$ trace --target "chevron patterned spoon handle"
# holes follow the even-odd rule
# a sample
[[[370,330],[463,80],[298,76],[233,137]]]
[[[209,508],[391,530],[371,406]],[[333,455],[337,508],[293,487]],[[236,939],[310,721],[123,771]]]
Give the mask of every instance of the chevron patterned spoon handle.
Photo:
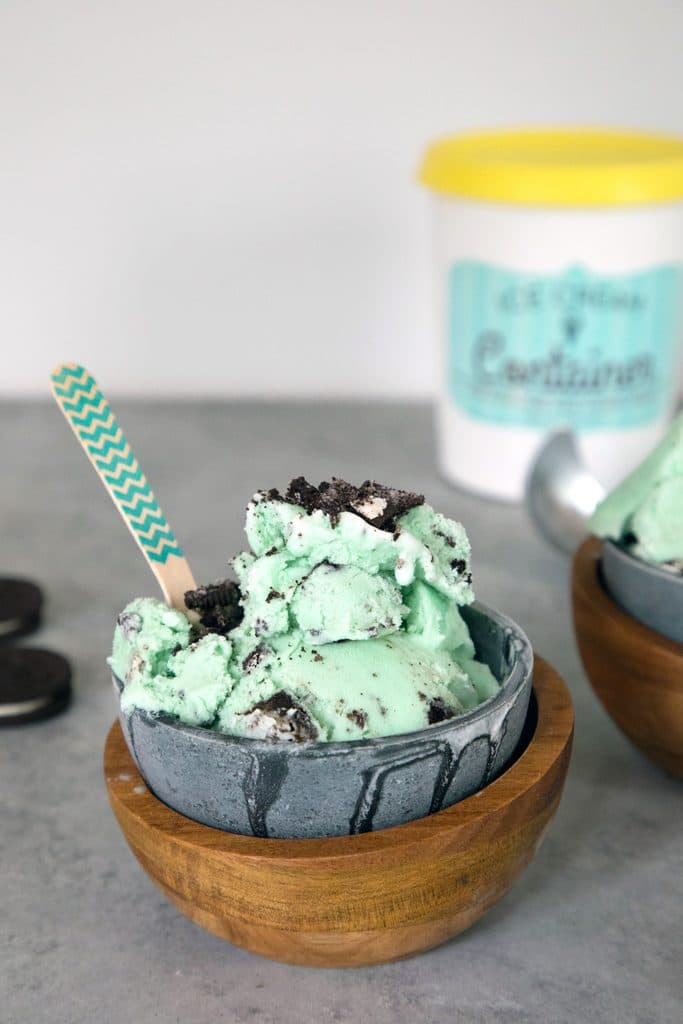
[[[117,420],[94,379],[84,367],[69,363],[59,365],[51,375],[52,392],[58,404],[143,553],[162,590],[168,604],[188,615],[184,600],[184,591],[197,588],[192,573],[179,545]]]

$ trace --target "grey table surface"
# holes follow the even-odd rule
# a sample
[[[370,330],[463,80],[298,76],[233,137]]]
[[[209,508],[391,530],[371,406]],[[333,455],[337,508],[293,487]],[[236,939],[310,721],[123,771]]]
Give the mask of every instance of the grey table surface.
[[[229,556],[241,547],[244,504],[258,487],[285,483],[293,475],[371,477],[424,492],[435,507],[465,523],[472,539],[476,593],[509,613],[525,627],[535,646],[564,676],[576,701],[576,742],[561,808],[536,859],[507,896],[477,925],[455,940],[416,959],[381,967],[346,971],[296,968],[267,962],[205,933],[174,910],[150,883],[130,853],[109,809],[101,768],[102,746],[116,709],[105,664],[115,615],[131,596],[156,593],[148,570],[56,408],[46,403],[5,403],[0,409],[0,572],[38,577],[48,593],[45,626],[31,642],[63,650],[73,661],[75,693],[72,709],[52,721],[0,731],[0,1018],[1,1024],[203,1022],[413,1022],[679,1022],[683,1017],[683,787],[659,773],[618,733],[589,690],[575,647],[570,617],[567,561],[535,536],[521,508],[489,503],[449,488],[435,471],[430,412],[425,406],[392,404],[120,403],[120,418],[200,580],[221,576]]]

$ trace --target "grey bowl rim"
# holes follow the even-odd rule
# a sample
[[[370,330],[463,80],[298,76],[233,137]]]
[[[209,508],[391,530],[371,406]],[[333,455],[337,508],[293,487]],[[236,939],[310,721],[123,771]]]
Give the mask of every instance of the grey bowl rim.
[[[480,601],[475,601],[470,606],[494,621],[503,630],[507,630],[518,642],[514,662],[496,694],[464,714],[418,730],[381,737],[370,737],[354,740],[322,741],[318,740],[301,743],[276,744],[271,741],[217,732],[203,726],[193,726],[178,722],[174,717],[164,712],[156,714],[137,708],[128,717],[135,715],[153,725],[161,724],[182,735],[198,738],[210,743],[216,742],[264,753],[277,749],[286,752],[287,756],[305,756],[344,755],[360,749],[368,750],[380,746],[384,749],[443,735],[459,727],[472,724],[488,715],[520,691],[533,674],[534,656],[533,648],[524,630],[508,616]],[[112,676],[119,699],[125,685],[112,670]]]
[[[635,566],[640,571],[674,585],[683,585],[683,572],[678,573],[664,568],[658,564],[650,562],[627,550],[617,541],[612,538],[600,538],[603,549],[607,547],[620,559]]]

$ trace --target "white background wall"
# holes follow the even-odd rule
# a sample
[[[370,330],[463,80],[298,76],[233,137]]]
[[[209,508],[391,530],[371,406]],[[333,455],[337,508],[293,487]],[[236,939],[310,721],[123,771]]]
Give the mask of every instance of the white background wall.
[[[431,388],[433,344],[428,269],[427,205],[412,178],[424,142],[445,131],[529,122],[612,124],[683,132],[683,3],[678,0],[513,0],[241,0],[0,0],[0,394],[45,393],[47,374],[56,361],[70,357],[91,366],[108,393],[321,395],[425,395]]]

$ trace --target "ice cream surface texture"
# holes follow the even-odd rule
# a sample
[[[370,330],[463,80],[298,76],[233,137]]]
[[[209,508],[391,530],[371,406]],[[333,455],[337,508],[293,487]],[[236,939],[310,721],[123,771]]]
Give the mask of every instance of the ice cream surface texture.
[[[117,621],[110,665],[123,684],[121,707],[125,714],[136,708],[171,715],[186,724],[211,728],[231,735],[279,741],[337,741],[408,733],[463,713],[493,696],[500,686],[488,667],[476,661],[474,647],[459,607],[473,601],[470,566],[470,545],[463,526],[436,513],[420,496],[369,482],[358,488],[337,479],[314,488],[300,477],[284,492],[258,492],[247,508],[246,533],[250,549],[232,559],[237,582],[225,581],[188,593],[186,603],[200,614],[201,626],[191,626],[185,615],[150,597],[131,601]]]
[[[614,540],[642,559],[656,564],[683,563],[683,412],[675,419],[666,435],[649,456],[600,503],[590,520],[589,527],[596,535]]]

